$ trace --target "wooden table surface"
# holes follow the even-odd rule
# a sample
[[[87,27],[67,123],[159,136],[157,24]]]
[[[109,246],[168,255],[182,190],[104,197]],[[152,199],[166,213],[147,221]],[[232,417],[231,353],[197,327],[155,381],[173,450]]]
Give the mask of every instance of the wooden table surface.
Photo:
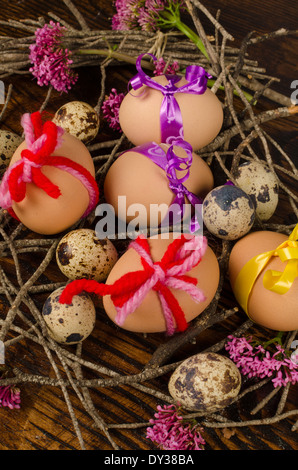
[[[20,410],[0,409],[0,450],[77,450],[81,448],[62,390],[57,386],[24,383],[20,385],[22,401]],[[95,330],[84,346],[84,357],[91,362],[97,361],[113,371],[129,374],[140,372],[158,345],[165,340],[163,335],[151,335],[131,334],[116,327],[107,320],[103,313],[99,313]],[[246,34],[253,30],[259,35],[282,28],[297,29],[298,12],[296,3],[289,0],[238,1],[234,0],[204,0],[204,4],[215,16],[217,9],[221,10],[220,22],[235,38],[234,45],[239,47]],[[294,416],[267,426],[248,426],[231,429],[205,429],[206,450],[297,450],[297,433],[290,431],[298,416]],[[127,385],[118,387],[96,388],[92,389],[92,397],[99,415],[108,423],[146,422],[152,417],[159,399]],[[279,78],[280,82],[273,85],[274,89],[287,96],[292,93],[291,83],[298,79],[297,72],[298,45],[297,36],[264,41],[253,48],[253,58],[272,75]],[[45,97],[46,90],[40,87],[27,75],[12,75],[4,80],[7,91],[9,84],[13,84],[13,94],[1,128],[21,133],[20,117],[23,112],[38,110]],[[49,9],[72,24],[77,25],[63,1],[26,0],[15,2],[0,0],[1,20],[46,17]],[[76,99],[95,105],[99,96],[101,75],[99,67],[85,67],[80,70],[80,79],[67,96],[54,92],[47,107],[48,112],[53,113],[66,101]],[[38,346],[25,340],[15,345],[9,358],[13,365],[31,374],[40,374],[54,378],[51,365]],[[75,392],[69,387],[69,397],[87,450],[113,450],[111,444],[104,433],[94,425],[93,420],[83,407]],[[114,9],[111,0],[74,0],[90,27],[100,29],[109,29]],[[298,126],[297,117],[277,120],[266,127],[297,165],[297,136]],[[146,437],[145,427],[134,429],[111,429],[110,433],[121,450],[151,450],[157,448]],[[199,338],[196,345],[186,345],[175,355],[175,360],[180,360],[212,344],[215,338],[219,341],[226,333],[227,326],[212,328]],[[262,398],[262,392],[251,394],[231,412],[234,420],[242,416],[251,419],[249,412]],[[109,72],[108,82],[112,88],[119,80],[123,89],[122,66],[117,66]],[[290,390],[285,410],[297,409],[297,385]],[[107,140],[114,137],[112,131],[104,124],[95,142]],[[53,261],[48,274],[48,278],[57,282],[64,279]],[[23,268],[31,274],[35,270],[35,259],[25,257]],[[281,223],[289,223],[289,213],[281,205],[278,216]],[[265,417],[274,407],[278,398],[274,397],[260,414]],[[153,385],[166,391],[168,375],[157,380]],[[0,35],[10,34],[10,30],[0,23]],[[226,305],[231,305],[231,293],[227,291]],[[2,299],[1,304],[5,309],[5,303]]]

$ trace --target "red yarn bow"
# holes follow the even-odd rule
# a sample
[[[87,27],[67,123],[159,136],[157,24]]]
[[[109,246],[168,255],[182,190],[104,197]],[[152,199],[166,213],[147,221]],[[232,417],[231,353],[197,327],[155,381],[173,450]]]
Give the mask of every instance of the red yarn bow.
[[[44,191],[51,197],[56,199],[60,196],[61,192],[58,186],[53,183],[46,177],[42,171],[43,166],[53,166],[68,172],[81,181],[89,193],[89,205],[84,215],[85,217],[95,206],[98,200],[98,189],[96,181],[90,173],[81,165],[73,161],[69,158],[61,156],[52,156],[52,154],[59,146],[61,142],[61,137],[64,131],[54,123],[52,121],[48,121],[43,124],[40,112],[36,112],[32,114],[24,114],[22,120],[27,146],[21,153],[21,159],[17,161],[7,169],[3,177],[0,188],[0,203],[1,207],[8,209],[11,214],[16,217],[12,208],[12,201],[20,202],[26,197],[26,183],[33,183]]]
[[[125,274],[111,285],[103,284],[93,280],[84,279],[71,281],[63,291],[59,299],[60,303],[70,304],[74,295],[77,295],[83,291],[96,294],[101,296],[110,295],[117,312],[116,323],[122,325],[128,315],[137,309],[151,289],[157,292],[161,302],[166,324],[167,334],[173,334],[175,330],[174,318],[177,331],[184,331],[187,327],[187,322],[184,313],[170,288],[185,290],[197,303],[206,299],[200,289],[196,287],[197,279],[185,274],[200,262],[205,252],[207,244],[205,237],[197,236],[190,238],[183,236],[175,240],[170,244],[161,261],[153,263],[151,258],[148,240],[141,235],[129,245],[136,250],[141,258],[143,269],[136,272],[130,272]]]
[[[41,171],[41,166],[49,164],[49,157],[54,151],[57,145],[57,127],[53,122],[48,121],[42,126],[41,116],[39,112],[31,114],[31,119],[33,126],[36,141],[42,134],[46,136],[42,146],[34,154],[32,150],[27,149],[23,149],[21,153],[22,162],[17,166],[12,169],[8,184],[11,197],[15,202],[19,202],[23,200],[26,194],[26,178],[21,178],[22,175],[31,171],[31,180],[37,186],[45,191],[51,198],[58,198],[61,193],[59,187],[51,182]],[[54,161],[52,156],[51,159],[50,165]]]

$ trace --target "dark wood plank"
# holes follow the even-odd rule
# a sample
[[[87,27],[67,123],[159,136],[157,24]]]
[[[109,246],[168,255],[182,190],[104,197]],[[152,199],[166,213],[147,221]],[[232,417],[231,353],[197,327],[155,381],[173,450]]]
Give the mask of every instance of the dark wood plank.
[[[61,387],[30,383],[22,385],[22,405],[20,410],[10,410],[0,407],[0,450],[76,450],[80,447]],[[99,304],[96,327],[90,339],[84,346],[84,358],[119,373],[132,374],[141,371],[159,344],[164,341],[163,335],[141,335],[125,332],[109,322]],[[268,33],[282,27],[297,29],[297,6],[288,0],[268,0],[255,2],[230,0],[215,1],[207,0],[203,3],[214,15],[219,8],[221,12],[220,20],[223,25],[235,38],[235,46],[239,47],[246,34],[253,30],[260,34]],[[272,425],[240,428],[234,428],[230,434],[224,429],[213,430],[209,429],[204,433],[208,450],[297,450],[297,436],[290,430],[295,421],[293,417]],[[129,385],[117,387],[92,389],[90,393],[100,416],[108,423],[146,422],[152,417],[159,400]],[[280,78],[280,82],[273,87],[287,96],[291,94],[290,83],[297,78],[297,38],[284,38],[265,42],[254,47],[253,56],[271,74]],[[20,118],[24,112],[37,110],[46,96],[46,89],[40,88],[30,77],[12,76],[5,80],[5,85],[13,84],[13,94],[2,128],[21,133]],[[47,376],[55,380],[55,374],[43,349],[25,339],[9,350],[8,362],[28,373]],[[40,16],[46,16],[49,9],[70,23],[78,25],[62,1],[56,0],[50,2],[33,0],[27,0],[22,2],[5,2],[5,8],[1,8],[1,19],[35,19]],[[95,105],[100,92],[100,72],[98,67],[80,69],[80,80],[66,98],[55,91],[47,108],[49,113],[54,113],[66,100],[79,99]],[[111,450],[111,444],[102,431],[93,426],[93,421],[70,386],[68,392],[87,450]],[[109,30],[111,16],[115,13],[111,0],[82,0],[74,2],[81,11],[90,27]],[[297,164],[297,117],[284,120],[279,120],[264,126]],[[243,317],[229,320],[202,335],[197,343],[184,346],[173,359],[180,360],[224,338],[230,327],[241,323]],[[119,448],[126,450],[157,450],[146,438],[145,427],[136,430],[112,429],[113,437]],[[252,394],[228,414],[229,419],[247,418],[249,412],[263,397],[265,390]],[[128,72],[116,67],[108,78],[110,86],[117,84],[124,91],[126,87]],[[53,261],[46,272],[44,277],[52,282],[65,281]],[[22,267],[24,276],[30,276],[40,260],[24,256]],[[286,410],[297,409],[297,387],[292,387],[289,393]],[[167,393],[168,374],[149,384]],[[233,305],[233,298],[228,287],[220,305],[224,307]],[[276,220],[288,223],[282,199]],[[114,136],[104,125],[99,137],[100,142]],[[35,297],[37,307],[41,309],[47,294]],[[1,301],[0,315],[5,315],[8,306],[4,297]],[[14,274],[14,262],[5,258],[5,267]],[[0,35],[10,34],[12,30],[0,24]],[[260,112],[271,105],[265,101],[260,106]],[[65,378],[65,372],[57,360],[60,372]],[[270,402],[269,410],[274,409],[275,399]],[[86,377],[93,378],[92,371],[86,371]],[[265,411],[256,416],[261,417]]]

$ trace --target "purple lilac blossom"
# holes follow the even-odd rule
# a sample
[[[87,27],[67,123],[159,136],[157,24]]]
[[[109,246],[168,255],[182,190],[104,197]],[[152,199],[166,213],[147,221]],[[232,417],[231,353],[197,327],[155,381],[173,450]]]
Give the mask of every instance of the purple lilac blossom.
[[[50,23],[45,25],[35,31],[35,42],[30,45],[30,52],[29,59],[33,66],[29,70],[37,80],[38,85],[42,86],[46,86],[50,85],[58,91],[63,92],[67,92],[77,80],[78,76],[72,71],[71,66],[73,62],[71,58],[71,51],[63,47],[62,42],[64,34],[66,28],[57,23],[50,21]]]
[[[0,407],[7,407],[11,409],[19,409],[21,401],[20,396],[20,390],[16,387],[9,385],[7,386],[0,386]]]
[[[122,101],[125,95],[122,93],[118,94],[116,89],[113,87],[109,96],[107,96],[102,106],[102,110],[104,118],[108,121],[110,127],[115,130],[121,130],[119,122],[119,108]]]
[[[162,12],[172,7],[184,7],[185,1],[183,0],[116,0],[115,3],[116,13],[112,19],[112,29],[117,30],[128,30],[138,28],[147,31],[156,31],[160,26],[159,22],[163,20],[162,16]]]
[[[164,59],[160,58],[156,60],[154,72],[153,73],[157,76],[165,74],[176,75],[180,68],[179,65],[177,61],[175,61],[171,64],[169,64],[166,68],[166,63]]]
[[[242,337],[238,338],[230,335],[225,348],[228,352],[231,359],[237,366],[242,374],[246,375],[250,378],[256,377],[262,379],[266,377],[272,377],[273,387],[284,386],[288,383],[294,384],[298,382],[298,364],[292,360],[287,351],[283,348],[279,344],[275,345],[276,351],[272,353],[264,348],[261,344],[255,345],[252,337],[248,338]]]
[[[165,405],[162,407],[157,405],[157,412],[154,416],[154,419],[150,419],[150,423],[152,426],[147,428],[147,433],[146,437],[159,446],[163,450],[204,450],[205,440],[202,438],[201,433],[202,429],[184,420],[182,415],[177,410],[176,405]]]

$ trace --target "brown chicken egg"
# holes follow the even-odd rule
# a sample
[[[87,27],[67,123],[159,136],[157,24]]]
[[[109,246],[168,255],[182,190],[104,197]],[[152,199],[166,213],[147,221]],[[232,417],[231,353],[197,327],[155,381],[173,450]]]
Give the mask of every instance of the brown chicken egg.
[[[151,141],[161,143],[160,112],[163,96],[161,92],[145,85],[137,90],[133,90],[124,97],[119,109],[119,122],[122,130],[129,140],[136,146]],[[223,121],[223,115],[222,104],[213,92],[208,87],[203,94],[175,93],[175,97],[181,110],[184,134],[184,140],[190,143],[194,150],[202,148],[213,140],[218,134],[221,128]],[[163,75],[152,79],[165,86],[169,83],[166,77]],[[176,84],[178,88],[188,83],[183,76],[180,81]]]
[[[137,216],[139,225],[141,227],[149,226],[154,227],[158,226],[168,213],[169,208],[173,203],[175,196],[174,192],[170,188],[166,172],[149,158],[141,153],[134,151],[127,151],[118,157],[109,170],[106,176],[104,184],[104,192],[107,203],[111,204],[115,210],[116,215],[121,219],[130,222]],[[212,173],[209,167],[203,159],[193,152],[193,160],[189,172],[189,177],[183,184],[189,191],[202,198],[213,188],[214,181]],[[176,146],[174,148],[177,155],[182,157],[186,156],[185,150],[180,147]],[[184,177],[186,171],[175,171],[178,178]],[[165,144],[159,146],[166,150],[169,146]],[[185,206],[190,204],[185,196]],[[123,210],[123,200],[125,197],[125,210]],[[161,151],[164,155],[165,160],[167,155]]]
[[[281,294],[268,289],[263,284],[263,278],[268,269],[283,272],[287,263],[282,261],[278,256],[270,257],[269,262],[259,275],[254,283],[248,299],[247,310],[248,315],[255,323],[273,330],[280,331],[290,331],[298,329],[298,279],[297,276],[287,293]],[[288,239],[286,235],[269,231],[260,231],[250,233],[238,241],[232,249],[229,262],[229,274],[231,286],[238,301],[238,294],[235,290],[235,285],[236,279],[244,265],[253,258],[258,255],[274,250]],[[241,281],[240,289],[247,289],[248,278],[246,278]]]
[[[202,313],[205,308],[210,304],[216,292],[219,281],[219,267],[217,259],[211,248],[207,246],[206,251],[199,264],[185,274],[198,279],[197,285],[203,292],[205,296],[205,300],[201,302],[195,302],[187,292],[181,289],[170,289],[183,310],[187,322],[189,322]],[[122,326],[124,329],[135,332],[147,333],[166,332],[166,324],[160,300],[157,292],[151,289],[147,294],[142,303],[135,311],[127,316]],[[140,256],[133,248],[129,248],[119,259],[112,269],[107,279],[106,284],[112,284],[126,273],[138,271],[143,269]],[[152,237],[148,239],[150,249],[151,257],[154,262],[160,261],[169,246],[173,241],[174,237],[173,233],[168,233],[166,238],[162,238],[166,235]],[[103,296],[103,306],[109,318],[114,322],[116,318],[116,310],[110,296]]]
[[[26,196],[20,203],[13,202],[12,207],[16,215],[25,226],[36,233],[45,234],[55,234],[63,231],[70,227],[79,220],[86,210],[89,204],[89,195],[87,190],[79,179],[63,170],[52,166],[43,166],[42,173],[49,178],[51,182],[55,184],[60,188],[61,194],[57,199],[50,197],[45,191],[38,187],[33,183],[26,183]],[[51,156],[62,156],[68,158],[84,167],[94,178],[95,170],[91,155],[85,145],[75,137],[67,133],[63,133],[61,146],[53,152]],[[22,150],[26,148],[26,144],[24,141],[16,150],[11,160],[11,165],[20,159]]]

